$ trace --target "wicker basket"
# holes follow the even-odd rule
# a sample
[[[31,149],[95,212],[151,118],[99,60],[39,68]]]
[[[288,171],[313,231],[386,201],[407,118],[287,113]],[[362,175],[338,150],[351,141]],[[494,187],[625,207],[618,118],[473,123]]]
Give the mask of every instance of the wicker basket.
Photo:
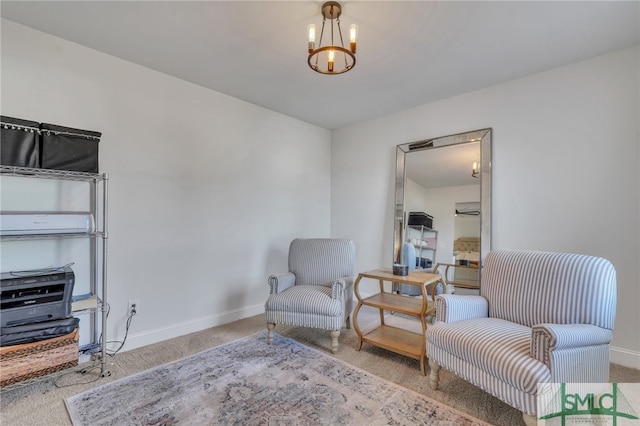
[[[78,341],[78,332],[76,328],[72,333],[62,336],[33,343],[10,346],[0,348],[0,387],[41,376],[78,365],[79,350]]]

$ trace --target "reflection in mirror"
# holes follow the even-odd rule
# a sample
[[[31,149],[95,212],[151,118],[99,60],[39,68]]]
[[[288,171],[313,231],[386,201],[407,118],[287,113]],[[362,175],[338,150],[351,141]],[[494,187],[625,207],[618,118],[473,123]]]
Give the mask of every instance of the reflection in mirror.
[[[438,272],[444,275],[448,282],[455,282],[457,288],[477,289],[480,283],[479,268],[490,249],[491,201],[491,128],[475,131],[416,142],[398,145],[396,153],[396,185],[394,231],[394,262],[401,262],[407,259],[407,252],[415,253],[416,263],[415,268],[432,270],[439,264]]]

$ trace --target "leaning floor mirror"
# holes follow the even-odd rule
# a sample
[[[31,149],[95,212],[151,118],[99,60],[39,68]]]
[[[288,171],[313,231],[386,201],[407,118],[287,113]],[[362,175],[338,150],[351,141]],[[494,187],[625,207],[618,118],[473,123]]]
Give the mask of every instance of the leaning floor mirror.
[[[465,294],[477,294],[481,284],[481,269],[483,260],[491,249],[491,150],[492,130],[489,128],[398,145],[396,151],[396,173],[394,223],[394,262],[408,264],[410,269],[432,271],[443,276],[450,286],[449,291]],[[401,293],[408,289],[399,288]]]

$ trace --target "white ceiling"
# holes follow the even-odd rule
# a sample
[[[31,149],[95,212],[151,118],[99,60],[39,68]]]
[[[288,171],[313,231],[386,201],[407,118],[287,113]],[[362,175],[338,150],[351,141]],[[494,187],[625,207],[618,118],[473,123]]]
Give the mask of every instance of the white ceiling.
[[[435,188],[479,184],[479,179],[472,176],[472,169],[474,162],[480,162],[480,142],[473,142],[411,152],[405,157],[405,170],[408,178],[426,188]]]
[[[636,1],[503,2],[367,1],[348,0],[343,2],[342,26],[345,31],[352,22],[360,27],[356,68],[346,74],[330,76],[314,73],[307,66],[306,26],[310,23],[321,24],[320,1],[1,1],[1,16],[8,19],[261,106],[329,129],[333,129],[517,78],[634,45],[640,42],[640,3]]]

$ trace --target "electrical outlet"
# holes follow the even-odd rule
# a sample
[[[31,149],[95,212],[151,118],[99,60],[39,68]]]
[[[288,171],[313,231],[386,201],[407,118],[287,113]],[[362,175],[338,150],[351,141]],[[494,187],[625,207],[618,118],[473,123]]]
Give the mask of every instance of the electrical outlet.
[[[127,316],[132,315],[132,314],[139,315],[140,313],[140,301],[139,299],[135,299],[133,300],[129,300],[128,305],[127,312]]]

